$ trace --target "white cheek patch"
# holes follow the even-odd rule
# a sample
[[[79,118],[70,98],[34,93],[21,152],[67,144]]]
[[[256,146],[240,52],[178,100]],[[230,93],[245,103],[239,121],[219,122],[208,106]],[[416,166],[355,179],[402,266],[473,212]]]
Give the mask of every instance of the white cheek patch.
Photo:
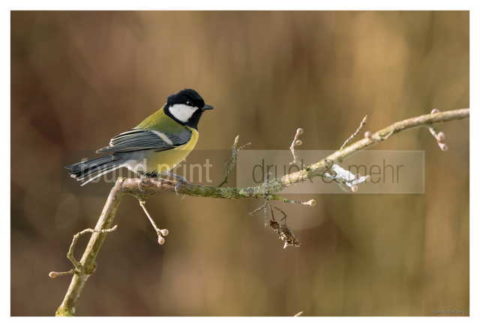
[[[170,112],[174,117],[180,121],[185,122],[187,122],[198,108],[184,104],[175,104],[169,108]]]

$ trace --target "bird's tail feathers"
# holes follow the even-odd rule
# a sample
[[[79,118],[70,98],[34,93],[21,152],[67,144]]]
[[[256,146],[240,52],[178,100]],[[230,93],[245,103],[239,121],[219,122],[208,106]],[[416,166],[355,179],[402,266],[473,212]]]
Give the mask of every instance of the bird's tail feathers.
[[[81,187],[92,181],[110,172],[122,167],[124,163],[124,160],[113,156],[105,156],[98,158],[89,160],[76,163],[69,166],[65,167],[69,172],[71,177],[76,179],[78,181],[82,182]]]

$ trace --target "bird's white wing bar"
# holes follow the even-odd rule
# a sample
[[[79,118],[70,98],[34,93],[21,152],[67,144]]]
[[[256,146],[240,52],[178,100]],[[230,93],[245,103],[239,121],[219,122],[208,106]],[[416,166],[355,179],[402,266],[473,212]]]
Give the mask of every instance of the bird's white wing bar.
[[[156,151],[162,151],[174,148],[177,146],[187,143],[190,139],[191,135],[191,130],[185,129],[181,133],[171,134],[152,130],[140,129],[133,129],[120,134],[110,140],[109,146],[97,150],[97,153],[106,153],[127,152],[154,149]]]
[[[165,133],[157,131],[152,130],[151,132],[152,132],[158,136],[166,143],[170,145],[173,145],[173,143],[172,141]]]

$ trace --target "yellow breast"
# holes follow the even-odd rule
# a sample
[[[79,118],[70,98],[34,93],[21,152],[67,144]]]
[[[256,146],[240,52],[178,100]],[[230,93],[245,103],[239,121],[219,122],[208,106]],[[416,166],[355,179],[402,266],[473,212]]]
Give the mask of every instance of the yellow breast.
[[[180,146],[173,149],[159,152],[155,152],[150,155],[147,161],[147,172],[155,172],[159,173],[166,172],[174,168],[182,161],[187,158],[189,154],[194,148],[198,142],[199,134],[197,130],[189,128],[192,133],[190,140],[186,143]]]

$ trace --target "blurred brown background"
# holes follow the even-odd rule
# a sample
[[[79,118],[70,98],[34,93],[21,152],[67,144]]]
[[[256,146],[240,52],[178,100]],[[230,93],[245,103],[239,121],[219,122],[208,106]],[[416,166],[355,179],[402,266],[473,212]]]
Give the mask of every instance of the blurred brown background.
[[[469,14],[465,12],[12,12],[12,315],[52,315],[65,293],[70,278],[48,279],[48,271],[70,269],[65,254],[74,233],[95,224],[110,186],[98,183],[81,188],[62,168],[106,144],[112,135],[132,127],[163,104],[167,95],[186,87],[196,88],[216,109],[201,120],[199,149],[229,149],[236,134],[253,143],[252,149],[287,149],[297,126],[305,129],[303,149],[335,149],[351,134],[365,114],[369,115],[368,129],[375,130],[400,119],[429,112],[432,108],[449,109],[469,107]],[[449,151],[441,152],[426,129],[404,132],[375,149],[426,150],[426,194],[414,195],[316,195],[317,207],[282,206],[289,214],[289,225],[304,245],[283,250],[275,234],[265,228],[261,217],[248,215],[260,202],[177,197],[166,193],[147,202],[153,217],[172,232],[163,248],[157,245],[154,233],[134,199],[125,198],[117,215],[118,230],[109,236],[98,259],[98,269],[85,288],[77,309],[79,315],[293,315],[300,311],[307,315],[469,315],[469,172],[468,121],[455,121],[441,127],[447,134]]]

